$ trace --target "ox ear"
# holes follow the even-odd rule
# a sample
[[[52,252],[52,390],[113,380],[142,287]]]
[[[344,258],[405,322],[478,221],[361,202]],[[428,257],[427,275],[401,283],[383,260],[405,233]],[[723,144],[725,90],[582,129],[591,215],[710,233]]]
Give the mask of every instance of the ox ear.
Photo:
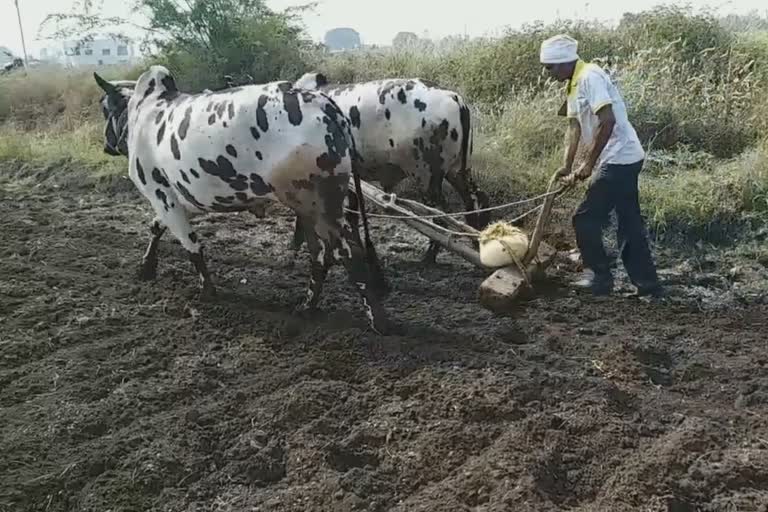
[[[94,77],[98,85],[109,95],[113,95],[117,94],[117,88],[112,84],[101,77],[94,71]]]

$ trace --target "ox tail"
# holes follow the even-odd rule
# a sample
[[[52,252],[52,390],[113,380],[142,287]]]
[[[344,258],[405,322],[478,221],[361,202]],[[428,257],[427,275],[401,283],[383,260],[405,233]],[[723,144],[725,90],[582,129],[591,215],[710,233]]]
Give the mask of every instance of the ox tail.
[[[336,116],[327,116],[336,122],[338,127],[345,137],[348,145],[351,159],[352,173],[355,186],[355,191],[357,198],[358,209],[363,225],[365,241],[365,249],[369,265],[373,272],[374,283],[379,292],[386,293],[389,289],[387,282],[384,278],[380,263],[373,243],[370,234],[370,229],[365,204],[365,199],[362,190],[360,174],[360,169],[363,159],[357,149],[355,139],[352,133],[350,120],[346,117],[341,109],[331,97],[323,93],[320,93],[332,106],[336,112]],[[343,124],[339,121],[343,119]]]
[[[468,162],[473,150],[473,134],[470,117],[470,112],[468,107],[463,101],[459,107],[460,122],[462,129],[461,154],[461,170],[467,172],[469,171],[468,166]]]
[[[462,129],[461,152],[461,166],[460,171],[463,175],[464,180],[469,189],[470,196],[472,201],[472,210],[477,209],[483,209],[489,206],[488,196],[477,187],[469,161],[473,152],[473,131],[470,118],[470,111],[468,105],[462,100],[459,104],[459,116]],[[490,215],[488,211],[473,213],[467,215],[467,222],[473,227],[479,229],[487,226],[490,222]]]

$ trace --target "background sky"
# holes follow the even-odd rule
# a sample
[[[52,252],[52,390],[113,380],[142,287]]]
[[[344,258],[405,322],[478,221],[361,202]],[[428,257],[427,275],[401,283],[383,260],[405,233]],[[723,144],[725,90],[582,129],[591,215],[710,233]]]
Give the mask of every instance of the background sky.
[[[321,42],[326,31],[337,26],[348,26],[358,31],[365,44],[389,45],[398,31],[408,31],[434,38],[465,33],[470,36],[495,35],[508,26],[518,27],[524,23],[539,20],[547,22],[560,18],[586,18],[607,21],[618,20],[624,12],[635,12],[647,9],[659,4],[660,0],[635,0],[628,2],[613,0],[593,0],[583,3],[570,0],[546,0],[513,2],[509,0],[474,0],[457,2],[458,9],[448,9],[446,0],[318,0],[316,9],[304,16],[304,23],[310,37]],[[37,39],[39,26],[47,14],[54,12],[69,12],[76,0],[18,0],[28,50],[35,56],[48,43]],[[23,53],[14,0],[0,0],[0,46],[6,46],[19,56]],[[768,12],[767,0],[736,0],[717,2],[704,0],[672,1],[663,2],[669,4],[689,4],[695,8],[710,7],[722,14],[735,13],[744,14],[757,9],[764,14]],[[128,17],[131,0],[104,0],[104,14]],[[277,11],[307,2],[303,0],[267,0],[267,4]]]

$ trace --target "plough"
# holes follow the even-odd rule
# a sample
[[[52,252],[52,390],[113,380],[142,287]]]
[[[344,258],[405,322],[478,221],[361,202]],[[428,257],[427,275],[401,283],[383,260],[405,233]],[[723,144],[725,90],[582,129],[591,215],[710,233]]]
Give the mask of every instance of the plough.
[[[449,214],[416,201],[398,197],[394,194],[385,192],[365,181],[361,182],[362,192],[366,199],[392,215],[369,214],[369,216],[397,219],[474,265],[491,273],[480,285],[478,295],[480,303],[486,308],[496,312],[508,311],[524,290],[531,287],[532,283],[544,277],[556,254],[555,249],[542,240],[555,198],[561,196],[571,186],[565,185],[554,191],[558,176],[554,175],[550,180],[547,192],[538,197],[544,199],[542,206],[530,211],[541,210],[524,254],[518,259],[513,256],[513,248],[503,243],[506,253],[515,262],[501,266],[486,264],[478,247],[488,235],[452,217],[463,214]],[[474,239],[480,243],[474,244],[465,242]]]

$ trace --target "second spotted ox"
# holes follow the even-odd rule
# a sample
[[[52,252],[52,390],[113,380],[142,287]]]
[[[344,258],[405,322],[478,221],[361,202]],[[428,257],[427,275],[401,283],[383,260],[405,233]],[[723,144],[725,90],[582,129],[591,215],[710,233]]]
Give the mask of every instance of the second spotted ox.
[[[158,242],[167,228],[187,251],[200,277],[204,292],[213,293],[214,287],[205,263],[199,237],[190,224],[189,216],[205,212],[228,212],[261,209],[268,201],[279,201],[294,211],[305,229],[311,254],[312,270],[309,288],[302,309],[316,307],[330,263],[337,261],[343,263],[353,284],[357,287],[373,328],[381,333],[387,330],[388,322],[375,291],[383,281],[372,279],[359,236],[350,226],[342,212],[350,177],[355,173],[356,155],[348,121],[331,99],[317,91],[295,91],[286,82],[252,85],[193,95],[180,93],[171,74],[163,66],[153,66],[137,80],[133,89],[115,86],[95,75],[96,81],[106,93],[105,152],[128,157],[130,178],[152,206],[156,214],[151,226],[152,237],[143,260],[142,273],[146,279],[156,275]],[[361,208],[371,269],[378,270],[364,212]]]
[[[468,212],[488,207],[488,197],[479,190],[472,178],[469,162],[472,152],[472,132],[469,107],[458,93],[440,87],[426,80],[414,79],[390,79],[331,86],[323,73],[307,73],[294,83],[295,88],[322,91],[329,95],[349,118],[352,124],[352,131],[362,158],[361,177],[367,181],[378,181],[388,193],[404,178],[413,178],[427,203],[447,211],[447,205],[442,192],[443,179],[451,184],[462,200]],[[467,223],[478,230],[488,225],[490,217],[487,212],[467,214]],[[424,259],[433,263],[440,247],[432,241]],[[294,244],[297,249],[301,242],[301,226],[297,219]]]

